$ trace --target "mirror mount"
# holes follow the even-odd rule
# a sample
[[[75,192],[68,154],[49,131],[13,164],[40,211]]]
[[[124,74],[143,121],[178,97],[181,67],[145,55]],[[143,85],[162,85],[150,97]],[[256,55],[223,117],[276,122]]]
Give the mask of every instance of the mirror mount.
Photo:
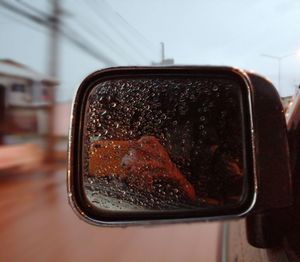
[[[258,150],[257,154],[258,192],[256,207],[253,212],[246,218],[247,234],[248,240],[251,245],[261,248],[269,248],[278,246],[282,241],[291,224],[291,217],[290,210],[293,202],[292,187],[292,178],[290,168],[290,161],[288,144],[286,123],[280,98],[276,90],[268,80],[256,74],[249,73],[248,75],[253,87],[253,98],[255,102],[254,109],[255,128],[259,131],[256,140]]]
[[[282,209],[276,209],[265,211],[256,212],[249,215],[246,219],[246,229],[248,242],[253,246],[259,248],[272,248],[279,247],[282,243],[285,236],[291,226],[291,208],[284,208]]]

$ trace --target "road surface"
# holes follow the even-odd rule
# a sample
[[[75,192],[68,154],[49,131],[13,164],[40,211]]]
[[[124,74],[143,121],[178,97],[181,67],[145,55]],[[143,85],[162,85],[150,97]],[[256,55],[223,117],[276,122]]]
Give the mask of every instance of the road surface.
[[[101,261],[106,262],[117,261],[126,262],[167,261],[178,262],[187,261],[191,262],[196,261],[217,261],[217,251],[218,235],[220,227],[218,223],[201,223],[165,226],[120,228],[102,228],[89,225],[77,218],[67,203],[66,182],[66,172],[64,163],[56,166],[45,165],[34,171],[23,173],[14,173],[14,169],[7,172],[0,171],[0,261],[28,261],[32,262],[39,261]]]

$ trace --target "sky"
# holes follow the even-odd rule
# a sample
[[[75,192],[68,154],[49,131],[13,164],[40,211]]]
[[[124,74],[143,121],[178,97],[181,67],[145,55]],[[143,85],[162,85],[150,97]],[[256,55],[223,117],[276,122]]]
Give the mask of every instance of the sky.
[[[250,1],[236,0],[212,0],[208,1],[194,0],[154,0],[150,1],[142,0],[61,0],[61,17],[64,28],[71,35],[110,60],[116,65],[149,65],[160,60],[160,42],[164,42],[166,57],[174,59],[176,64],[208,65],[227,65],[255,71],[269,78],[283,96],[294,94],[296,86],[300,85],[300,57],[294,54],[300,49],[300,0],[254,0]],[[49,69],[49,29],[39,25],[8,10],[0,5],[0,59],[8,58],[27,65],[37,71],[48,75]],[[81,81],[91,72],[112,65],[104,62],[100,59],[81,50],[61,35],[59,39],[59,57],[58,78],[61,83],[57,95],[58,101],[64,101],[72,99]],[[25,0],[13,1],[3,0],[35,15],[42,15],[31,8],[35,8],[45,13],[50,13],[51,0]],[[278,61],[262,55],[268,55],[285,58],[281,60],[280,80],[280,87],[278,81]]]

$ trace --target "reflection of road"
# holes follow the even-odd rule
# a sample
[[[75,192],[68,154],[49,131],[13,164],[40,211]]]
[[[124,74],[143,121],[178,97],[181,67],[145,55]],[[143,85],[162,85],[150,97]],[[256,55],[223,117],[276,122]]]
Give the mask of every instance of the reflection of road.
[[[112,261],[206,261],[216,261],[217,236],[219,225],[215,223],[202,223],[187,225],[162,226],[149,228],[139,227],[123,229],[115,228],[102,228],[89,225],[79,220],[73,212],[67,203],[65,176],[64,167],[49,168],[45,166],[38,171],[24,174],[0,174],[0,261]]]

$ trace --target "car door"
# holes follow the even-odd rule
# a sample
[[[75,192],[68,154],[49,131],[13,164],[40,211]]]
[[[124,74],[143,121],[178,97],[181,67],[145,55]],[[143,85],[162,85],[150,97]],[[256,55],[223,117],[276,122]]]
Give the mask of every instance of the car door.
[[[270,249],[262,249],[251,246],[248,242],[246,234],[246,230],[245,219],[235,221],[227,222],[223,224],[221,252],[221,262],[253,262],[251,261],[259,262],[285,262],[290,261],[283,247],[274,248]]]
[[[246,227],[245,223],[246,219],[236,221],[232,221],[223,223],[221,251],[222,257],[221,262],[230,261],[273,261],[277,262],[294,261],[299,261],[299,257],[300,251],[299,247],[300,239],[299,230],[300,226],[299,219],[300,215],[299,208],[299,195],[300,191],[299,182],[300,162],[299,155],[300,149],[299,145],[300,137],[300,95],[299,90],[296,90],[296,95],[291,100],[286,110],[286,118],[288,130],[290,155],[293,179],[294,187],[293,185],[294,193],[294,205],[291,211],[292,223],[290,228],[286,235],[285,239],[281,245],[275,248],[269,249],[261,249],[251,246],[248,242],[246,234]]]

